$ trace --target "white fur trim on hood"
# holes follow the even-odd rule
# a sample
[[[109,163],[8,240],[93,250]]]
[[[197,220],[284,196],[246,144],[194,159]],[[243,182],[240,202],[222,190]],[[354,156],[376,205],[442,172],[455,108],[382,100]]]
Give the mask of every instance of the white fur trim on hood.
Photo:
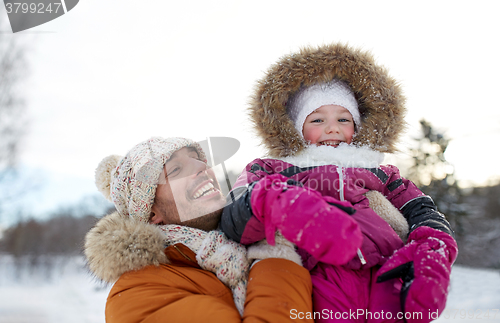
[[[364,146],[358,147],[344,143],[342,143],[337,147],[309,145],[299,153],[293,156],[278,158],[281,160],[299,167],[333,165],[345,167],[375,168],[380,166],[384,158],[384,154]]]

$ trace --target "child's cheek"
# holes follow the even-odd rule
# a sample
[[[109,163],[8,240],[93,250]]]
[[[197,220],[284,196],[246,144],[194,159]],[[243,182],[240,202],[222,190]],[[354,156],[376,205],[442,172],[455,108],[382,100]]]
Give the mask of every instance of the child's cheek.
[[[311,127],[306,129],[305,128],[303,135],[304,135],[304,139],[312,144],[316,144],[319,140],[321,136],[321,131],[320,127]]]
[[[352,142],[352,138],[355,132],[355,129],[354,128],[350,128],[346,130],[345,135],[346,139],[345,137],[347,143],[350,144]]]

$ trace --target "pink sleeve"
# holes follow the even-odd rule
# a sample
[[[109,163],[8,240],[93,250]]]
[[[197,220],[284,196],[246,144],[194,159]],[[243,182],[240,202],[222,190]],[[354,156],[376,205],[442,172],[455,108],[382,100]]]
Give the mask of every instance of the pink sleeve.
[[[255,159],[247,165],[243,171],[238,177],[233,187],[235,188],[246,185],[253,182],[257,181],[269,175],[274,174],[274,170],[271,168],[273,167],[261,159]]]

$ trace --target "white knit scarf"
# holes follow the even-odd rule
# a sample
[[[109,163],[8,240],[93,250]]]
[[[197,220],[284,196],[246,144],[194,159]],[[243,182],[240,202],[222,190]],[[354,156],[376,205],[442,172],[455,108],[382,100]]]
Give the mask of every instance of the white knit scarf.
[[[166,247],[178,243],[182,243],[196,253],[196,259],[201,268],[216,274],[217,278],[232,290],[233,298],[240,315],[243,314],[250,262],[247,258],[247,251],[245,247],[229,239],[220,231],[210,231],[208,232],[194,228],[178,225],[164,225],[159,227],[165,234]]]

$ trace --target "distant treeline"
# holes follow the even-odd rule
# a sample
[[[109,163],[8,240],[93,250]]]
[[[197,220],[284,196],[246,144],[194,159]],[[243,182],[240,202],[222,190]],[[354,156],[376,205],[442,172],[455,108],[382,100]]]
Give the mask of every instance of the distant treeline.
[[[89,215],[81,217],[76,217],[72,215],[61,215],[42,221],[31,219],[19,222],[15,226],[11,227],[4,232],[2,240],[0,240],[0,252],[6,253],[16,257],[29,256],[35,258],[41,255],[76,255],[82,252],[84,236],[93,225],[97,222],[98,218],[93,215]]]
[[[472,192],[466,195],[464,203],[468,213],[460,218],[460,225],[455,228],[459,251],[457,263],[471,267],[492,268],[500,269],[500,185],[484,187],[474,188]]]

